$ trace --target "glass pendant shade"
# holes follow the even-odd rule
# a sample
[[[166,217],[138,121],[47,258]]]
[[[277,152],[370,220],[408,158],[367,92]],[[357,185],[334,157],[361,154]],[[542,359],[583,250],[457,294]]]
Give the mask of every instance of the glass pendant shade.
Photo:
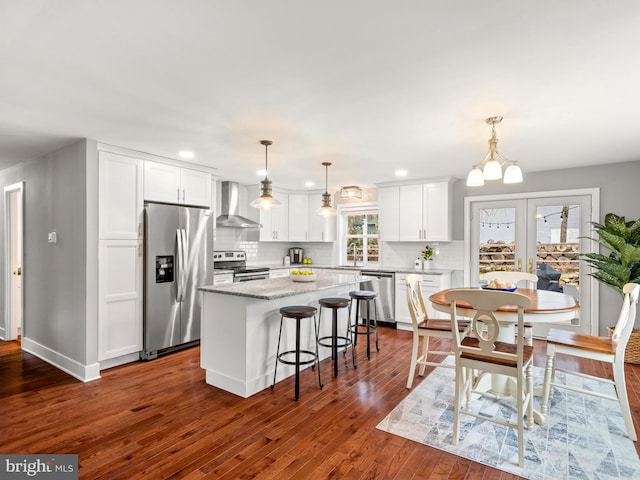
[[[523,177],[521,169],[516,164],[512,164],[506,169],[504,174],[503,183],[508,184],[512,184],[519,183],[523,182]]]
[[[250,204],[251,207],[258,208],[265,211],[281,206],[281,202],[272,196],[272,190],[271,186],[272,182],[267,177],[268,168],[267,159],[267,152],[268,146],[272,145],[273,142],[269,140],[261,140],[260,143],[265,146],[265,177],[261,182],[260,193],[260,197],[254,200]]]
[[[322,165],[325,166],[325,176],[326,174],[325,183],[325,193],[322,194],[322,203],[321,207],[317,210],[317,214],[318,214],[326,218],[333,216],[337,214],[336,210],[331,206],[331,194],[328,193],[328,167],[332,164],[329,162],[323,162]]]
[[[484,186],[484,181],[483,172],[477,166],[471,170],[468,175],[466,185],[469,186]]]
[[[502,178],[502,170],[500,164],[495,160],[493,159],[488,161],[484,167],[483,172],[483,176],[485,180],[496,180]]]

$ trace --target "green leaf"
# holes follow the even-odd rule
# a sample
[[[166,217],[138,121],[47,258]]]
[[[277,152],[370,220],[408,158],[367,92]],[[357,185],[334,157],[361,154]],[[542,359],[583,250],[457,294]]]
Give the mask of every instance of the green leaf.
[[[627,266],[633,262],[640,261],[640,247],[628,244],[625,244],[620,253],[620,260],[623,266]]]
[[[602,229],[602,231],[597,232],[607,245],[603,245],[611,251],[620,252],[626,243],[625,238],[619,235],[610,232]]]
[[[605,216],[604,226],[605,224],[605,230],[609,232],[623,237],[624,239],[628,234],[628,230],[626,226],[625,216],[620,217],[612,213],[608,213]]]

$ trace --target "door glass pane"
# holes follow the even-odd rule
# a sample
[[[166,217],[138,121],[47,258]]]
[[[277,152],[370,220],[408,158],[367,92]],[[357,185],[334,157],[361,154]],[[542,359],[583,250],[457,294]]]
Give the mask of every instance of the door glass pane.
[[[516,209],[512,207],[504,208],[483,208],[479,210],[479,267],[480,277],[490,271],[505,271],[516,270],[515,259]]]
[[[536,260],[537,266],[536,273],[539,277],[538,288],[548,290],[569,293],[578,298],[580,265],[579,259],[580,215],[580,205],[552,205],[538,206],[536,212],[536,242]]]

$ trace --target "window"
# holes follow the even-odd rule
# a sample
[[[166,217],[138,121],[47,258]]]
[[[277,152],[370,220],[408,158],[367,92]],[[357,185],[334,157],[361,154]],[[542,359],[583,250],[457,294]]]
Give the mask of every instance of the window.
[[[345,233],[343,254],[345,259],[346,264],[354,264],[354,250],[357,257],[357,261],[366,264],[375,264],[379,263],[378,215],[378,212],[365,211],[359,212],[350,212],[344,215],[345,225]]]

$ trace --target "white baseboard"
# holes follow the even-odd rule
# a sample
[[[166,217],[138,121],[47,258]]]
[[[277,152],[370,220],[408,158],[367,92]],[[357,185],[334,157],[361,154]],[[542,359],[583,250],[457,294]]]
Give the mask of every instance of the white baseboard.
[[[98,363],[88,365],[84,365],[70,358],[36,342],[28,338],[22,337],[22,349],[27,352],[32,354],[83,382],[88,382],[100,378],[100,367]]]
[[[106,360],[100,361],[99,364],[100,370],[108,369],[125,364],[140,361],[140,352],[133,353],[121,356]]]

